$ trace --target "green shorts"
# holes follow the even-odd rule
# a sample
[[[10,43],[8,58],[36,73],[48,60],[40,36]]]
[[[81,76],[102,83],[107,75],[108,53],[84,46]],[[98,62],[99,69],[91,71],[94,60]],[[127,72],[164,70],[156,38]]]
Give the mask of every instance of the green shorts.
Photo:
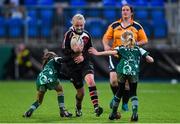
[[[40,85],[36,85],[38,91],[46,92],[48,88],[48,90],[53,90],[60,84],[58,82],[56,83],[49,83]]]
[[[137,83],[139,80],[139,76],[137,75],[129,75],[119,74],[118,77],[118,82],[121,83],[125,83],[126,81],[127,79],[129,83]]]

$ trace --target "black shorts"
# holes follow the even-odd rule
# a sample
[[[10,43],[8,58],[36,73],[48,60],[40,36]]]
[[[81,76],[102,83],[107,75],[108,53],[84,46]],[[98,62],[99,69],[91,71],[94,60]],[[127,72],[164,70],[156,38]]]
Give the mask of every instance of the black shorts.
[[[112,72],[116,72],[116,66],[118,65],[120,58],[113,56],[109,56],[109,71]]]
[[[79,89],[83,87],[84,85],[84,77],[88,74],[94,74],[94,68],[92,63],[88,61],[86,62],[84,62],[80,64],[78,64],[75,66],[71,67],[67,67],[68,75],[70,78],[70,80],[73,84],[76,89]]]

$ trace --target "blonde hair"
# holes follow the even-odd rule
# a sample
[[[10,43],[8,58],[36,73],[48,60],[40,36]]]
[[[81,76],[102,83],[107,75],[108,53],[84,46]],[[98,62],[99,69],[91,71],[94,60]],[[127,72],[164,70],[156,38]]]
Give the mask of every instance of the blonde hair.
[[[73,25],[75,21],[78,20],[83,20],[84,24],[86,22],[84,16],[81,14],[75,14],[72,18],[71,22]]]
[[[134,38],[130,38],[129,40],[129,44],[126,46],[129,48],[134,48],[135,46],[135,39]]]
[[[121,35],[121,39],[122,41],[124,46],[126,47],[133,48],[135,45],[135,41],[134,36],[132,31],[128,30],[127,30]]]

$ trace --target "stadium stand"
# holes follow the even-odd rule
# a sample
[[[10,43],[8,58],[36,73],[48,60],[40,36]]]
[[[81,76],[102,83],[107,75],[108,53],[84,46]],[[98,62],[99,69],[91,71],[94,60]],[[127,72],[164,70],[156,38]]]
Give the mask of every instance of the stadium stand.
[[[53,5],[54,4],[54,0],[38,0],[37,3],[39,5]]]
[[[103,11],[103,15],[104,19],[108,21],[108,23],[111,23],[116,20],[119,16],[117,16],[116,11],[114,8],[104,8]],[[120,15],[120,14],[119,13],[119,15]]]
[[[87,4],[86,0],[70,0],[70,5],[73,6],[83,6],[87,5],[86,2]]]
[[[149,2],[150,6],[162,6],[163,8],[164,4],[164,0],[150,0]]]
[[[149,39],[153,36],[153,28],[152,21],[148,20],[140,20],[142,21],[138,21],[140,22],[142,26],[145,31],[145,32]]]
[[[25,0],[24,3],[25,6],[33,6],[37,5],[37,1],[35,0]]]
[[[27,25],[21,21],[14,20],[10,19],[10,16],[1,17],[0,20],[1,22],[0,27],[0,37],[3,38],[9,37],[14,38],[21,37],[23,33],[20,33],[28,30],[27,34],[26,39],[31,38],[37,38],[39,37],[50,38],[52,31],[54,27],[61,28],[57,26],[62,25],[61,29],[55,29],[63,31],[61,35],[60,34],[62,40],[63,33],[69,29],[67,28],[71,25],[70,23],[71,19],[74,14],[79,13],[83,14],[87,20],[87,26],[90,33],[93,34],[94,38],[101,38],[105,28],[111,23],[119,18],[120,18],[120,6],[123,4],[128,3],[134,6],[135,10],[135,20],[141,23],[149,38],[152,39],[167,38],[168,32],[168,27],[165,10],[165,2],[169,2],[166,0],[98,0],[94,1],[86,0],[36,0],[38,1],[32,0],[24,0],[25,13],[26,17],[23,17],[24,21],[28,19],[28,25]],[[57,16],[56,9],[56,5],[55,7],[56,2],[62,4],[63,13],[62,14],[61,21],[59,21]],[[9,22],[17,23],[11,27]],[[177,2],[177,0],[172,0],[172,2]],[[161,21],[157,21],[157,16]],[[0,12],[4,12],[1,8]],[[51,39],[56,40],[55,37]],[[98,21],[102,19],[102,22]],[[64,7],[64,3],[66,3],[65,5]]]
[[[31,38],[35,38],[39,37],[39,26],[37,18],[36,20],[32,19],[28,21],[28,37]]]
[[[104,0],[102,1],[104,6],[115,6],[116,4],[116,0]]]
[[[24,36],[24,35],[23,31],[24,33],[23,29],[24,23],[22,19],[18,18],[12,18],[7,21],[7,25],[9,33],[8,36],[12,38],[19,38]]]
[[[143,20],[141,19],[145,20],[148,20],[149,18],[149,13],[147,9],[136,9],[135,12],[135,18],[139,20]]]
[[[86,9],[86,13],[87,17],[95,17],[93,18],[101,17],[102,13],[101,9],[99,8],[89,8],[91,9]]]
[[[6,28],[7,30],[6,25],[6,19],[5,21],[4,17],[0,17],[0,23],[1,21],[0,26],[0,38],[6,37],[7,33]]]
[[[40,29],[41,37],[46,38],[50,38],[51,32],[52,27],[48,26],[44,26],[43,23],[40,27]]]
[[[35,9],[29,9],[28,8],[27,13],[28,18],[33,19],[37,19],[38,15],[37,17],[38,11]]]
[[[154,36],[153,34],[154,38],[165,38],[167,35],[167,24],[166,22],[164,10],[160,9],[155,10],[153,8],[151,12],[151,17],[153,28]]]
[[[40,12],[40,16],[39,16],[41,21],[45,24],[48,25],[52,25],[53,21],[53,9],[49,8],[50,9],[41,9]]]
[[[83,14],[83,15],[86,14],[84,9],[80,8],[81,9],[77,8],[73,8],[69,10],[71,11],[70,15],[72,18],[73,16],[74,15],[78,13]]]
[[[105,29],[105,21],[101,20],[103,19],[97,18],[93,18],[88,20],[87,20],[86,24],[86,28],[90,33],[93,38],[101,38],[103,36]]]
[[[131,2],[130,3],[134,6],[139,6],[143,7],[148,6],[148,1],[146,0],[131,0]]]
[[[152,25],[153,25],[154,38],[166,38],[167,36],[167,23],[165,19],[160,20],[162,21],[154,21]]]

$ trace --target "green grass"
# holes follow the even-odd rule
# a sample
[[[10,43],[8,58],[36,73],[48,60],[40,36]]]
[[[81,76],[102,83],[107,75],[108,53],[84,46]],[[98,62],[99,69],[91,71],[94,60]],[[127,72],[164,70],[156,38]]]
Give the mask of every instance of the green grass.
[[[30,81],[26,83],[13,81],[0,81],[0,123],[74,123],[110,123],[114,122],[118,123],[121,122],[128,123],[131,115],[131,111],[127,112],[122,112],[122,119],[113,121],[108,120],[108,116],[111,111],[109,108],[109,103],[112,98],[112,94],[109,87],[109,83],[97,83],[97,85],[99,96],[100,105],[104,108],[104,113],[99,117],[95,117],[92,105],[89,97],[87,85],[86,88],[86,92],[85,97],[83,103],[83,116],[78,118],[77,117],[67,118],[59,118],[59,112],[57,104],[56,91],[51,91],[47,92],[42,105],[34,112],[32,118],[23,118],[22,115],[30,106],[34,101],[36,97],[36,88],[34,83]],[[173,85],[166,83],[139,83],[138,87],[139,107],[139,122],[144,123],[169,123],[180,122],[180,84]],[[63,83],[65,98],[65,104],[68,110],[74,114],[75,108],[75,89],[71,83]],[[129,103],[129,109],[130,107],[131,103]]]

